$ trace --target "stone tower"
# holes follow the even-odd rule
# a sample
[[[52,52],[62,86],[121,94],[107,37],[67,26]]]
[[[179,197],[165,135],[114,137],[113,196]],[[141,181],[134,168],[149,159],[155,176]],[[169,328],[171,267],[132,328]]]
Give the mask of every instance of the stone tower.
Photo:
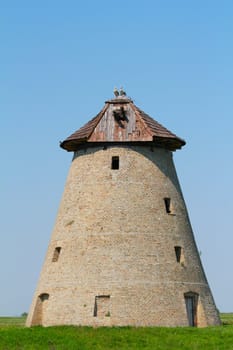
[[[182,147],[186,143],[139,109],[126,95],[124,91],[115,91],[115,98],[106,102],[104,107],[97,116],[61,143],[63,149],[74,152],[73,158],[48,250],[27,321],[27,325],[61,325],[122,326],[126,325],[139,326],[204,326],[220,324],[218,314],[198,253],[188,215],[172,159],[172,152]]]

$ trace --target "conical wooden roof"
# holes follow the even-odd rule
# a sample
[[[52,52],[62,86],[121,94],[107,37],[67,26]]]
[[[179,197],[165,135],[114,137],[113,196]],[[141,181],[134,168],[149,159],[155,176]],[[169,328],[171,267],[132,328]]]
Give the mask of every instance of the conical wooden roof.
[[[92,144],[109,142],[114,143],[122,142],[125,143],[150,143],[156,146],[169,149],[173,151],[181,148],[186,142],[167,129],[141,110],[126,96],[117,96],[117,97],[106,102],[102,110],[91,120],[82,127],[76,131],[61,143],[60,146],[67,151],[75,151],[86,143]]]

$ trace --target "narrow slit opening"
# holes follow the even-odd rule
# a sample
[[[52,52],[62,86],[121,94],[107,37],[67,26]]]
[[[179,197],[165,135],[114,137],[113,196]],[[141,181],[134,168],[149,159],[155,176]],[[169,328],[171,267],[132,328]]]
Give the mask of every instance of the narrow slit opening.
[[[54,250],[52,261],[53,262],[57,262],[58,261],[61,250],[61,247],[56,247]]]
[[[120,169],[119,168],[119,156],[113,156],[112,159],[111,169],[116,170]]]
[[[166,211],[169,215],[171,212],[171,198],[166,197],[165,199],[164,197],[164,202]]]
[[[179,264],[181,262],[181,258],[182,250],[181,246],[175,246],[174,248],[175,250],[176,260]]]

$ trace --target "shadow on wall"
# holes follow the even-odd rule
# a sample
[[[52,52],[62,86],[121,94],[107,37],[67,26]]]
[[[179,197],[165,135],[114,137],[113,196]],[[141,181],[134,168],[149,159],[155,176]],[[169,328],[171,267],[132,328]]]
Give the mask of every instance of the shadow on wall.
[[[78,157],[86,156],[86,155],[101,151],[101,150],[105,150],[113,148],[124,148],[136,152],[140,154],[146,158],[151,162],[156,165],[156,166],[164,175],[166,177],[171,181],[178,192],[182,194],[181,188],[179,182],[173,160],[173,155],[172,151],[152,145],[142,144],[138,144],[132,145],[132,142],[128,144],[124,143],[125,144],[117,143],[104,143],[94,143],[89,143],[84,146],[80,146],[79,150],[75,152],[72,161],[73,161]]]

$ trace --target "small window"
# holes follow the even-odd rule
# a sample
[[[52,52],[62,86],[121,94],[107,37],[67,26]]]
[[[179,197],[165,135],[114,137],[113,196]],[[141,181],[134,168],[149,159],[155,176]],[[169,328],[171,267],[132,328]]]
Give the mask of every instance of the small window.
[[[61,251],[61,247],[56,247],[54,251],[53,258],[52,257],[52,262],[57,262]]]
[[[110,317],[110,295],[99,295],[95,297],[94,309],[94,313],[93,316],[96,317]]]
[[[119,156],[113,156],[112,158],[112,162],[111,169],[115,170],[119,169]]]
[[[49,294],[47,293],[43,293],[39,295],[40,301],[43,302],[49,299]]]
[[[164,197],[165,208],[167,213],[170,214],[172,213],[171,199],[167,197],[165,199]]]
[[[179,246],[175,246],[174,248],[175,250],[176,260],[179,264],[181,262],[182,248]]]

